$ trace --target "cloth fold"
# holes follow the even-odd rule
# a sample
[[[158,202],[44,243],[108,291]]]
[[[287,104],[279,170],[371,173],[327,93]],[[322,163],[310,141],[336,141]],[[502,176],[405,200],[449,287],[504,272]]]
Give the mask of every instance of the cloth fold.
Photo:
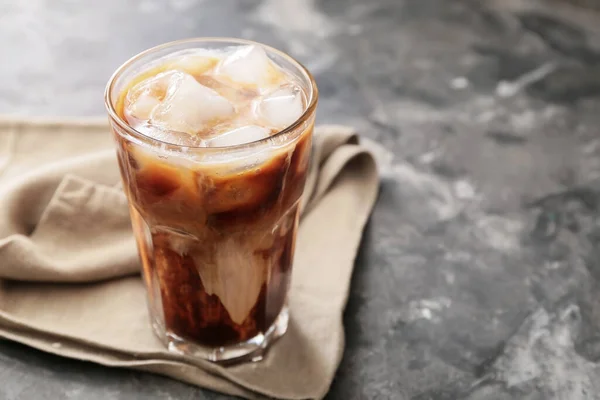
[[[246,398],[312,399],[325,397],[342,356],[344,344],[342,316],[348,294],[353,265],[364,226],[376,199],[379,182],[374,158],[359,142],[357,134],[350,128],[342,126],[321,126],[316,128],[311,168],[302,200],[302,215],[297,241],[289,303],[291,316],[288,331],[272,348],[261,362],[226,367],[168,352],[153,334],[148,319],[145,292],[139,273],[140,267],[129,219],[126,199],[121,189],[115,154],[106,122],[99,120],[25,120],[0,117],[0,336],[50,353],[114,367],[130,368],[164,375],[195,385]]]

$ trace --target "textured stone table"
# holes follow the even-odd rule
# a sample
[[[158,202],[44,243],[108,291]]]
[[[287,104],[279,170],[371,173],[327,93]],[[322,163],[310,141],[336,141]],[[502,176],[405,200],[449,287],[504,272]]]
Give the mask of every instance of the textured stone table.
[[[600,95],[600,11],[566,6],[566,1],[503,0],[487,1],[433,0],[203,0],[110,0],[99,2],[3,0],[0,4],[0,112],[33,115],[103,115],[102,90],[109,75],[123,60],[152,45],[189,36],[240,36],[269,43],[298,57],[315,73],[321,92],[319,121],[352,124],[381,145],[374,147],[382,166],[383,186],[357,261],[345,321],[348,347],[329,396],[333,399],[411,399],[415,400],[600,399]],[[51,356],[11,343],[0,341],[0,399],[220,399],[225,397],[152,375],[112,369]]]

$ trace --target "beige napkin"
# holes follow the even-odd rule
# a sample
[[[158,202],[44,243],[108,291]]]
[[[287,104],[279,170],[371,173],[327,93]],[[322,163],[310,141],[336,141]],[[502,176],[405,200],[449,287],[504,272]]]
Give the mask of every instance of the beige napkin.
[[[316,129],[313,163],[303,200],[304,210],[299,231],[290,298],[291,318],[287,334],[275,344],[263,361],[229,367],[219,366],[168,352],[153,334],[149,324],[139,266],[124,195],[121,190],[115,154],[106,121],[91,120],[25,121],[0,117],[0,336],[52,353],[109,366],[131,368],[166,375],[195,385],[249,398],[267,396],[289,399],[323,398],[328,390],[342,355],[344,344],[342,316],[348,293],[353,264],[363,229],[375,201],[378,189],[378,176],[373,158],[359,143],[352,129],[341,126],[322,126]]]

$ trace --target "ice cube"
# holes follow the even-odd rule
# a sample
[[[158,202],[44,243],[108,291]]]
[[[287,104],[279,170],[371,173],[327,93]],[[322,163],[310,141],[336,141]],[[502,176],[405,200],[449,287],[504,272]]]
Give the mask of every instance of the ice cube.
[[[127,115],[139,120],[145,121],[149,119],[153,110],[160,102],[164,97],[168,87],[169,83],[174,77],[175,72],[171,71],[158,74],[135,85],[128,91],[125,111]]]
[[[148,93],[141,93],[133,103],[130,103],[127,110],[130,115],[137,119],[142,120],[148,120],[153,110],[156,106],[160,104],[160,100]]]
[[[259,116],[269,125],[275,128],[282,129],[288,127],[298,119],[302,114],[304,110],[302,95],[300,88],[293,86],[285,86],[275,91],[261,99],[257,107]]]
[[[233,105],[226,99],[213,90],[200,84],[190,75],[184,72],[176,71],[170,80],[165,99],[152,110],[150,121],[151,123],[164,129],[183,132],[191,134],[196,134],[210,127],[209,125],[230,117],[235,111]]]
[[[141,124],[134,127],[139,132],[154,139],[167,143],[182,146],[186,146],[190,147],[203,145],[203,141],[202,139],[184,132],[173,131],[149,124]]]
[[[207,75],[202,75],[196,78],[199,83],[215,91],[235,104],[242,108],[258,95],[259,93],[256,89],[245,87],[241,87],[238,85],[229,81],[225,81],[221,79],[218,79],[213,76]]]
[[[253,125],[249,125],[234,129],[228,132],[224,133],[206,141],[207,146],[212,147],[223,147],[239,145],[256,141],[266,138],[270,136],[270,130],[263,127]]]
[[[256,87],[262,87],[279,82],[283,77],[282,71],[278,69],[268,57],[264,50],[260,46],[250,45],[240,48],[232,54],[225,58],[218,69],[219,75],[236,83]]]
[[[206,73],[216,66],[219,61],[219,58],[214,56],[210,56],[206,54],[188,54],[174,59],[170,67],[187,73],[196,76],[198,76]]]

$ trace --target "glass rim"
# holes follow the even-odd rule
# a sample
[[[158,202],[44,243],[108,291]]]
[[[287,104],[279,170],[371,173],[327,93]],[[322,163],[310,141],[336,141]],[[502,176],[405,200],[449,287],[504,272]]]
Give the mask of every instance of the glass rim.
[[[105,88],[104,99],[105,107],[111,120],[115,122],[119,127],[135,138],[152,143],[158,143],[172,149],[200,149],[208,151],[225,150],[235,150],[258,146],[268,143],[273,140],[297,129],[313,115],[318,101],[318,89],[314,78],[310,72],[304,65],[288,54],[271,46],[252,40],[230,37],[198,37],[173,41],[149,48],[133,56],[118,67],[109,79]],[[268,137],[251,142],[227,146],[206,147],[195,145],[183,145],[166,142],[143,133],[130,126],[127,122],[120,117],[115,108],[112,92],[116,81],[121,76],[136,62],[152,54],[173,46],[197,43],[221,43],[259,45],[270,53],[274,53],[294,65],[304,76],[310,87],[308,95],[307,106],[300,117],[287,127]]]

